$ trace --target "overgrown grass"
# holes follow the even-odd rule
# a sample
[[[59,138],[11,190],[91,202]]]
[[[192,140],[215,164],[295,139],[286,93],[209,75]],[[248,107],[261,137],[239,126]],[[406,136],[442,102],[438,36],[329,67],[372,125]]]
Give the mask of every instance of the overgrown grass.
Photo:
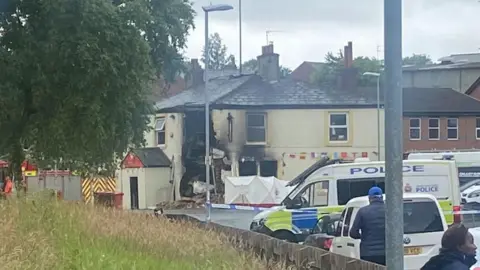
[[[36,199],[0,201],[1,226],[0,231],[0,269],[100,269],[104,270],[111,269],[177,269],[181,270],[194,269],[273,269],[252,254],[240,252],[226,242],[225,237],[210,231],[206,231],[186,223],[173,222],[161,219],[149,218],[139,214],[56,201],[36,197]]]

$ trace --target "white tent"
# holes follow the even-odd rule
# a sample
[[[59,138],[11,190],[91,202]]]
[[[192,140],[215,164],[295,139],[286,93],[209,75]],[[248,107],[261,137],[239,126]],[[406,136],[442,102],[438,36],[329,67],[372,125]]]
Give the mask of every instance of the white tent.
[[[285,197],[288,193],[288,188],[285,187],[286,182],[273,177],[246,176],[242,177],[227,177],[225,183],[225,203],[230,204],[239,204],[260,205],[279,204]]]

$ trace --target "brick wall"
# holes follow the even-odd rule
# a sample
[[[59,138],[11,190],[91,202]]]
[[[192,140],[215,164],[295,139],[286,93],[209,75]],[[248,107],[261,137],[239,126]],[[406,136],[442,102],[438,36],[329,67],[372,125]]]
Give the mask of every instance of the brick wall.
[[[465,149],[470,149],[475,148],[480,149],[480,140],[477,140],[476,135],[476,117],[467,116],[463,117],[458,117],[458,140],[449,140],[447,137],[447,117],[431,117],[440,119],[440,138],[436,140],[429,139],[429,117],[404,117],[403,123],[404,131],[404,149],[407,153],[408,151],[429,150],[442,150]],[[409,136],[410,126],[410,118],[420,118],[421,128],[421,136],[420,140],[411,140]]]

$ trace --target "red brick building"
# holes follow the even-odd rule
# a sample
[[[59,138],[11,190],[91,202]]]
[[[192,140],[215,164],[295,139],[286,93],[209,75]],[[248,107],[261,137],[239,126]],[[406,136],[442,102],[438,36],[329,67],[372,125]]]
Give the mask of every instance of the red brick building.
[[[480,149],[480,101],[469,96],[451,89],[445,88],[415,88],[413,89],[405,89],[403,102],[404,112],[404,117],[403,121],[404,129],[404,150],[407,152],[432,151]],[[480,98],[480,87],[478,93]]]

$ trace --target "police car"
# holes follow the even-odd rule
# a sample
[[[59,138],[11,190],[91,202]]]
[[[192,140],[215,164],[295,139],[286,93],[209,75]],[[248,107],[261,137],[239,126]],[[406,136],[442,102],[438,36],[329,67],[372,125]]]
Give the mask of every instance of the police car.
[[[385,192],[385,163],[381,161],[369,162],[342,163],[337,160],[331,160],[325,158],[306,170],[303,177],[292,180],[289,184],[295,186],[294,190],[284,199],[281,206],[274,207],[258,214],[253,220],[250,227],[251,230],[267,234],[280,239],[295,242],[303,242],[320,217],[329,213],[342,212],[349,199],[364,196],[372,186],[380,186]],[[460,198],[458,174],[455,162],[450,160],[403,160],[403,184],[405,193],[419,193],[432,194],[439,202],[448,224],[461,221],[461,215],[454,212],[460,212]]]

